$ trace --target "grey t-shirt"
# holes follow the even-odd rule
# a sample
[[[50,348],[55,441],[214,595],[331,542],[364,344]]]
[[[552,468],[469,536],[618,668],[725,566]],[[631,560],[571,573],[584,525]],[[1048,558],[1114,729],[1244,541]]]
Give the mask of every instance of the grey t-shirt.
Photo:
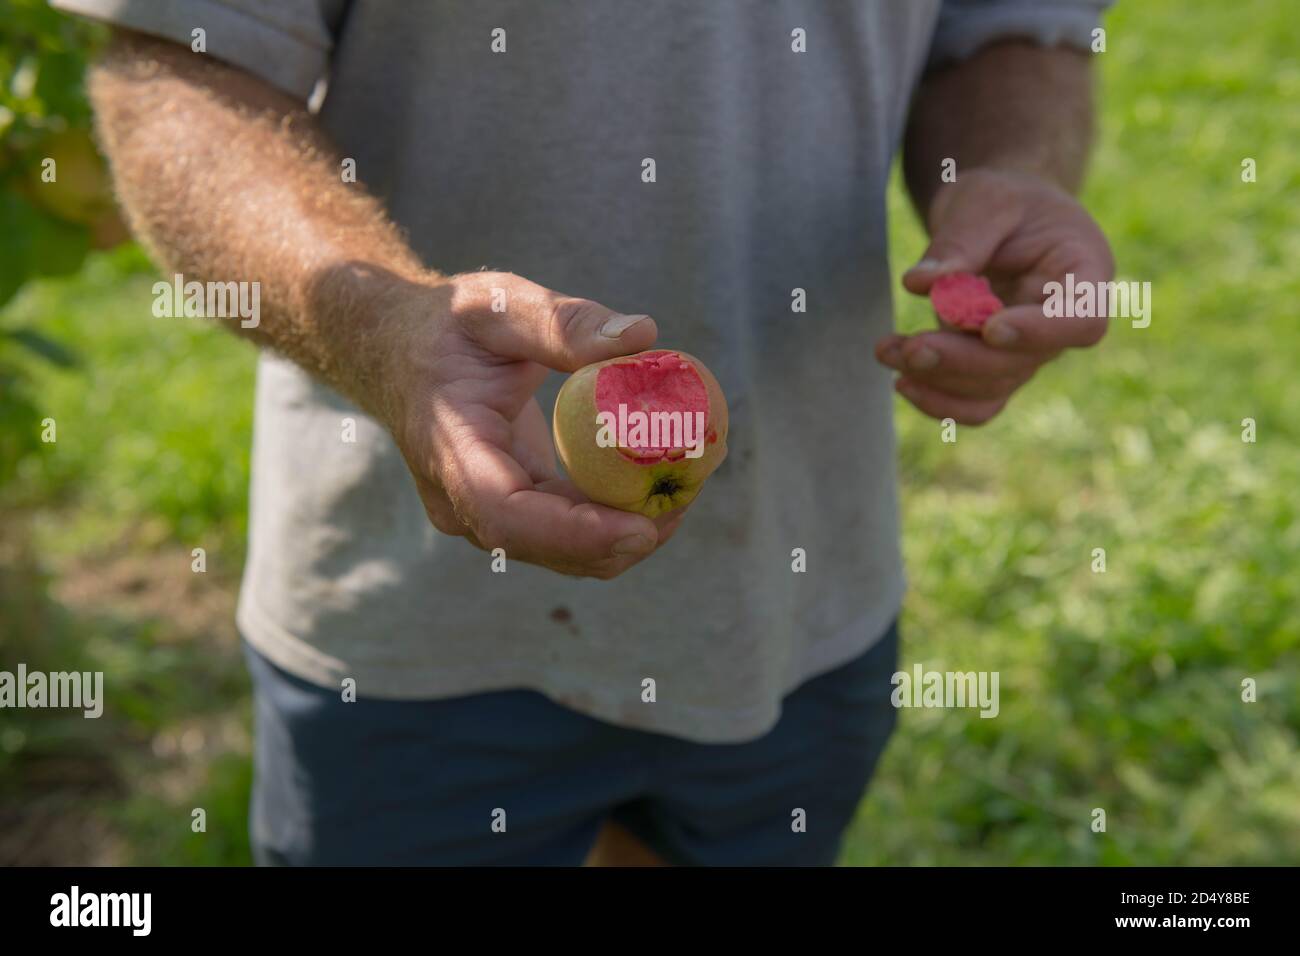
[[[513,561],[497,574],[487,554],[430,527],[401,458],[385,430],[289,362],[264,353],[257,386],[250,548],[237,620],[247,640],[279,666],[326,687],[354,677],[359,695],[392,698],[441,697],[522,686],[607,721],[707,742],[753,739],[777,721],[782,697],[797,685],[862,653],[885,631],[903,599],[889,371],[873,360],[872,343],[892,328],[884,192],[914,86],[926,64],[1009,34],[1086,46],[1104,0],[791,0],[758,4],[749,0],[392,2],[388,0],[54,0],[58,5],[189,44],[194,27],[206,30],[207,51],[306,99],[320,76],[329,79],[319,118],[431,267],[450,273],[484,267],[513,271],[551,288],[657,318],[661,345],[696,354],[716,373],[731,406],[730,452],[670,545],[613,582],[574,579]],[[548,412],[561,377],[556,374],[538,398]],[[341,441],[346,416],[359,422],[355,444]],[[657,181],[642,182],[643,159],[655,159]],[[792,309],[799,289],[807,311]]]

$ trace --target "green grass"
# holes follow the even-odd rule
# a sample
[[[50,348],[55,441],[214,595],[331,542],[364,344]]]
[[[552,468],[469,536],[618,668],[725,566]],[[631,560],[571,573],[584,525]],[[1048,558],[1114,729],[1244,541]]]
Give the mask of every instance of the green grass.
[[[1069,354],[1043,371],[996,422],[943,444],[936,423],[898,404],[910,592],[904,616],[903,665],[1001,673],[1001,715],[985,721],[971,711],[907,711],[844,849],[847,864],[1207,864],[1300,862],[1300,536],[1295,490],[1300,484],[1300,378],[1297,374],[1300,237],[1293,200],[1300,182],[1293,144],[1300,141],[1300,23],[1285,5],[1265,0],[1227,5],[1128,0],[1108,19],[1108,51],[1102,58],[1100,144],[1085,199],[1113,240],[1122,278],[1153,283],[1154,322],[1143,331],[1117,321],[1099,349]],[[115,567],[122,554],[151,554],[174,574],[195,545],[208,548],[210,575],[198,582],[182,567],[179,605],[233,589],[243,552],[254,352],[218,328],[149,316],[151,275],[134,252],[96,258],[77,279],[34,285],[9,310],[85,356],[83,371],[37,370],[40,402],[58,422],[59,441],[29,461],[0,500],[25,514],[26,543],[0,553],[0,656],[51,668],[110,667],[124,696],[89,736],[79,720],[8,720],[0,734],[0,814],[30,827],[91,816],[100,824],[83,843],[48,850],[55,861],[246,863],[243,814],[249,785],[247,689],[229,625],[181,626],[164,603],[74,601],[68,594],[78,560]],[[891,197],[895,273],[920,254],[924,241],[895,182]],[[910,331],[933,323],[925,302],[901,301],[899,324]],[[1258,183],[1240,182],[1242,158],[1258,161]],[[192,808],[208,811],[208,833],[190,832]],[[1241,702],[1241,680],[1258,681],[1258,703]],[[1244,417],[1258,422],[1257,443],[1239,440]],[[1106,549],[1106,573],[1091,572],[1093,548]],[[1094,808],[1106,810],[1106,833],[1090,830]]]
[[[1300,524],[1294,490],[1300,483],[1300,382],[1293,370],[1300,332],[1293,319],[1300,283],[1294,267],[1300,239],[1293,198],[1300,179],[1292,148],[1300,133],[1300,24],[1284,6],[1267,2],[1196,6],[1153,0],[1119,4],[1108,21],[1108,52],[1100,58],[1100,139],[1085,200],[1113,240],[1122,279],[1152,282],[1155,313],[1147,330],[1116,321],[1099,349],[1071,354],[1043,371],[996,422],[943,444],[936,424],[900,404],[900,450],[911,592],[905,612],[903,661],[935,669],[998,670],[1003,712],[994,721],[955,711],[908,711],[846,845],[845,862],[912,864],[1170,864],[1295,863],[1300,861],[1300,579]],[[919,254],[925,243],[897,187],[892,195],[894,264],[901,269]],[[923,302],[905,303],[899,324],[912,331],[932,322]],[[1240,701],[1244,677],[1258,681],[1258,703]],[[1258,162],[1258,183],[1240,181],[1245,156]],[[1242,443],[1241,420],[1257,421],[1258,442]],[[1090,571],[1093,548],[1106,549],[1107,572]],[[1107,811],[1106,833],[1090,830],[1093,808]]]
[[[48,500],[75,502],[89,539],[102,539],[105,530],[144,519],[179,541],[239,554],[245,531],[255,352],[213,323],[151,316],[155,276],[136,247],[94,258],[74,282],[34,284],[11,310],[15,324],[32,323],[86,358],[81,370],[36,369],[42,412],[57,421],[57,443],[45,446],[45,453],[24,462],[27,488],[39,488]]]
[[[6,314],[13,325],[33,324],[81,356],[81,368],[67,371],[32,363],[33,385],[41,415],[55,418],[58,439],[22,461],[18,476],[0,495],[0,661],[8,667],[21,660],[32,670],[102,670],[111,686],[111,705],[98,721],[34,711],[8,711],[0,741],[0,817],[29,837],[0,845],[0,854],[39,863],[241,863],[249,861],[245,821],[249,781],[247,679],[240,664],[228,599],[204,610],[214,592],[233,594],[244,551],[255,351],[223,330],[191,320],[154,318],[150,312],[154,275],[134,247],[92,259],[76,280],[38,283],[26,289]],[[207,574],[192,574],[190,552],[198,546],[207,551]],[[165,744],[177,734],[206,744],[195,752]],[[191,810],[207,811],[207,831],[191,832]],[[89,601],[75,597],[88,584],[96,594]],[[144,568],[130,568],[137,555],[148,555]]]

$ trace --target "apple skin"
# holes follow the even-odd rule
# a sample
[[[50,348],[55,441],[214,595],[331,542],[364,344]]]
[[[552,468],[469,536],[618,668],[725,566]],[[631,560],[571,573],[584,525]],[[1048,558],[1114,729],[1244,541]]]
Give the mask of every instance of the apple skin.
[[[698,494],[704,482],[723,461],[727,451],[728,408],[720,384],[703,363],[687,353],[666,349],[656,349],[591,364],[573,373],[558,392],[553,417],[553,431],[558,454],[570,479],[591,501],[654,518],[689,504]],[[634,460],[623,448],[603,447],[598,443],[596,388],[600,370],[612,365],[634,363],[647,359],[662,361],[663,357],[681,358],[697,374],[707,400],[704,453],[696,458],[661,459],[651,462]]]

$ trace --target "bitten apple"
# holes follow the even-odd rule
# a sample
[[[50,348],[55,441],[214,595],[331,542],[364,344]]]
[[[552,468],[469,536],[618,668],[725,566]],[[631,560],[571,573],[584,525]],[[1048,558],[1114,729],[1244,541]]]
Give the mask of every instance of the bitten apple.
[[[728,412],[724,395],[715,377],[699,360],[683,352],[659,349],[599,362],[580,369],[565,382],[557,397],[553,418],[554,436],[559,456],[573,483],[592,501],[653,518],[690,503],[726,455]]]

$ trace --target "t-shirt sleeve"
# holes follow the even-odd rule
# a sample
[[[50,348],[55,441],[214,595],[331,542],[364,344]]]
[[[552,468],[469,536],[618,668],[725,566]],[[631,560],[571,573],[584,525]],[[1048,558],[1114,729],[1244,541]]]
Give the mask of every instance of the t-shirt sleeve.
[[[204,30],[207,54],[252,73],[285,92],[306,100],[320,78],[326,75],[335,34],[349,0],[142,0],[50,0],[51,7],[190,46],[195,28]]]
[[[930,66],[966,58],[991,41],[1013,37],[1027,38],[1044,45],[1067,45],[1086,50],[1091,47],[1093,30],[1099,26],[1102,14],[1114,0],[943,0],[930,52]]]

